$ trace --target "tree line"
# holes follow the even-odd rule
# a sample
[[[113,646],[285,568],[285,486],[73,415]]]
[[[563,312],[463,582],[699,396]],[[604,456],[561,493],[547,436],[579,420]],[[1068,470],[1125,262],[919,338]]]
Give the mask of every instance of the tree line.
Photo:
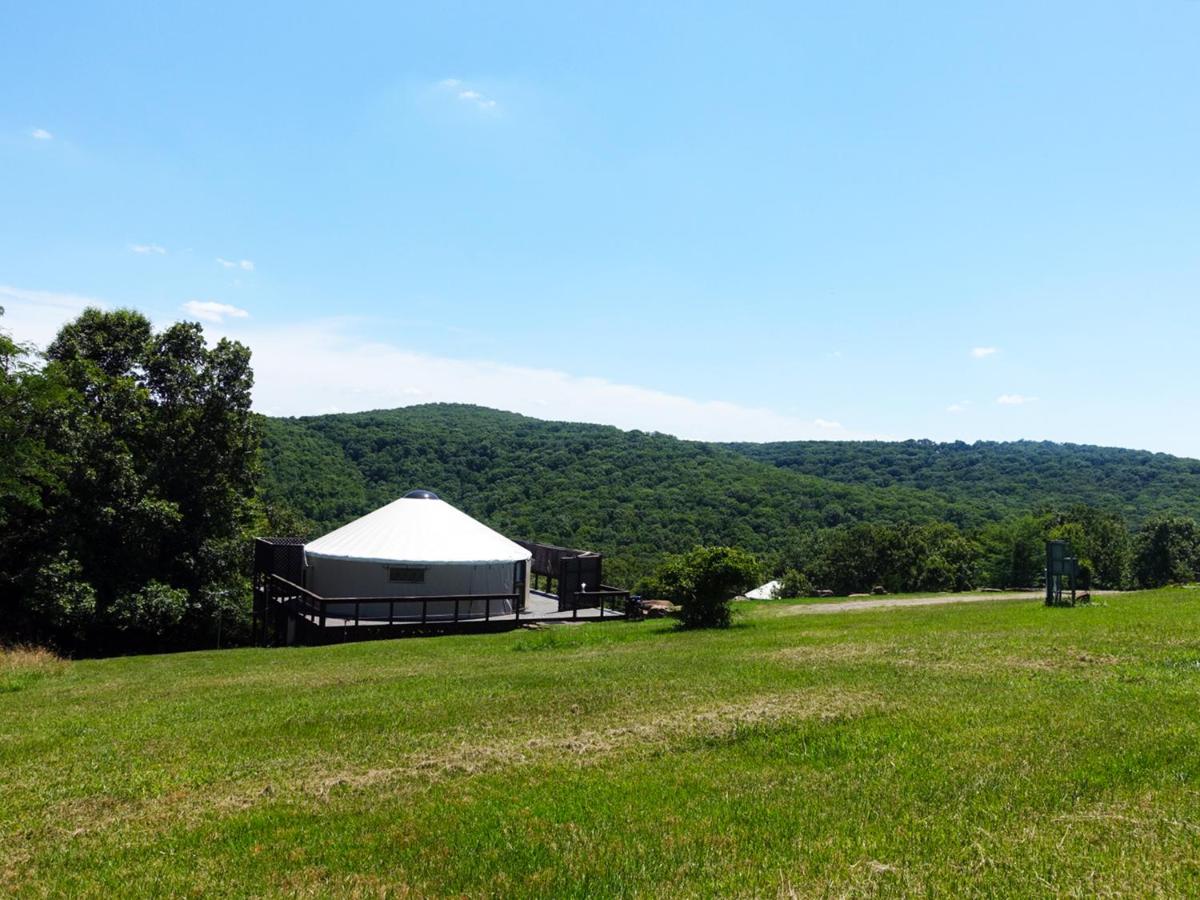
[[[822,589],[842,594],[873,591],[878,586],[889,592],[962,591],[982,587],[1037,587],[1044,584],[1046,541],[1068,540],[1079,563],[1080,584],[1085,588],[1125,589],[1157,587],[1200,580],[1200,529],[1192,518],[1164,514],[1132,531],[1117,514],[1079,505],[1065,512],[1017,516],[969,532],[944,523],[889,525],[866,523],[816,531],[775,557],[772,568],[782,583],[783,596],[802,596]]]

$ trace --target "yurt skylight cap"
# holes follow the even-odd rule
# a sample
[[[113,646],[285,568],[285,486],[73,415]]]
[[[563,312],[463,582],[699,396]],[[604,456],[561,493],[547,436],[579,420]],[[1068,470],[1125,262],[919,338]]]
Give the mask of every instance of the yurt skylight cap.
[[[436,493],[425,489],[414,489],[405,494],[402,499],[425,499],[436,500],[440,499]]]

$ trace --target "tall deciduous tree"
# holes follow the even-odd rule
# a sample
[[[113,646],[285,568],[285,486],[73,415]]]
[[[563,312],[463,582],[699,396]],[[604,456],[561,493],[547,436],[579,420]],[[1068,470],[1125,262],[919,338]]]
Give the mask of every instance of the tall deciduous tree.
[[[33,417],[55,422],[42,430],[45,458],[60,461],[54,482],[21,477],[24,488],[37,494],[37,503],[4,503],[5,509],[23,517],[25,539],[0,551],[0,567],[10,586],[8,601],[22,608],[15,621],[76,648],[112,650],[203,643],[217,616],[228,613],[230,595],[240,595],[246,531],[253,516],[260,438],[250,408],[252,376],[248,349],[226,339],[209,348],[198,323],[177,323],[156,334],[146,317],[134,311],[89,309],[62,329],[46,353],[46,366],[35,376],[56,385],[58,401]],[[76,598],[72,610],[58,609],[51,597]],[[91,614],[84,623],[77,609],[90,604]]]
[[[1155,587],[1173,583],[1183,583],[1195,580],[1200,576],[1200,526],[1195,520],[1176,516],[1166,516],[1151,521],[1138,533],[1134,564],[1138,581],[1144,586]]]

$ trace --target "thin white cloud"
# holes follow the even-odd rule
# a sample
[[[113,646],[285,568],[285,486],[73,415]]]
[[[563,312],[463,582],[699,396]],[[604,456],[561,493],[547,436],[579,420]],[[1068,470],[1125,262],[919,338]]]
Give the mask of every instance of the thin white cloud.
[[[203,321],[215,323],[220,323],[229,318],[243,319],[249,317],[249,312],[233,305],[212,301],[202,301],[194,300],[183,303],[182,308],[190,315]]]
[[[132,252],[145,255],[150,254],[165,255],[168,251],[163,247],[156,244],[132,244],[128,247]]]
[[[230,334],[252,347],[255,376],[255,409],[270,415],[292,415],[390,408],[428,402],[462,402],[511,411],[542,418],[592,422],[704,440],[860,439],[879,436],[852,432],[834,420],[808,418],[723,401],[699,400],[639,386],[551,370],[482,361],[437,357],[358,337],[347,320],[323,320],[282,327],[248,329],[239,323]]]
[[[996,398],[996,403],[1000,405],[1011,406],[1023,405],[1036,402],[1039,398],[1018,394],[1003,394]]]
[[[36,128],[31,131],[31,135],[35,140],[48,141],[53,139],[53,134],[47,130],[40,128]]]
[[[447,78],[438,82],[439,87],[449,92],[453,92],[458,100],[472,105],[483,111],[495,111],[498,105],[496,101],[473,88],[467,86],[458,78]]]
[[[970,401],[965,400],[950,404],[946,409],[946,411],[952,414],[959,414],[966,411],[970,405]]]
[[[992,356],[998,353],[998,348],[994,347],[980,346],[982,347],[974,347],[970,352],[972,357],[976,359],[984,359]]]
[[[257,411],[278,416],[391,408],[429,402],[470,403],[549,419],[590,422],[702,440],[888,439],[883,435],[856,433],[831,420],[807,418],[723,401],[699,400],[642,387],[553,370],[426,355],[360,337],[353,329],[358,323],[344,319],[315,320],[288,326],[254,326],[247,311],[212,301],[192,301],[183,307],[188,313],[209,323],[205,330],[212,339],[228,335],[250,346],[255,374],[254,404]],[[0,317],[0,324],[24,340],[47,343],[65,321],[75,317],[86,305],[107,306],[94,298],[0,287],[0,304],[18,315]]]
[[[254,263],[250,260],[246,259],[236,260],[228,260],[217,256],[216,262],[223,267],[229,269],[239,269],[245,271],[254,271],[255,267]]]
[[[107,308],[108,304],[104,301],[93,297],[68,293],[24,289],[0,284],[0,307],[5,308],[5,315],[0,318],[0,327],[11,334],[17,341],[30,342],[44,348],[52,341],[64,323],[76,317],[87,307]]]

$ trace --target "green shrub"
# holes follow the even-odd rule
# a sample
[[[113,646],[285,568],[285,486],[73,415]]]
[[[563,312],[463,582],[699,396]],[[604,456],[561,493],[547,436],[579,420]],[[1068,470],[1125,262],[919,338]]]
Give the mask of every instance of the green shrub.
[[[97,604],[95,591],[84,578],[80,564],[63,550],[35,571],[32,587],[26,601],[28,612],[34,623],[32,631],[69,644],[87,632],[96,613]]]
[[[189,597],[187,591],[169,586],[156,581],[151,581],[139,591],[120,596],[110,609],[108,614],[117,630],[138,633],[151,637],[161,637],[167,634],[180,623],[187,610]]]
[[[760,567],[757,560],[749,553],[733,547],[698,547],[689,552],[669,557],[652,580],[655,593],[681,606],[680,621],[684,627],[728,627],[731,621],[730,602],[735,596],[755,586],[760,576]]]
[[[776,599],[794,598],[812,596],[815,592],[813,585],[805,574],[795,569],[790,569],[782,575],[772,595]]]

